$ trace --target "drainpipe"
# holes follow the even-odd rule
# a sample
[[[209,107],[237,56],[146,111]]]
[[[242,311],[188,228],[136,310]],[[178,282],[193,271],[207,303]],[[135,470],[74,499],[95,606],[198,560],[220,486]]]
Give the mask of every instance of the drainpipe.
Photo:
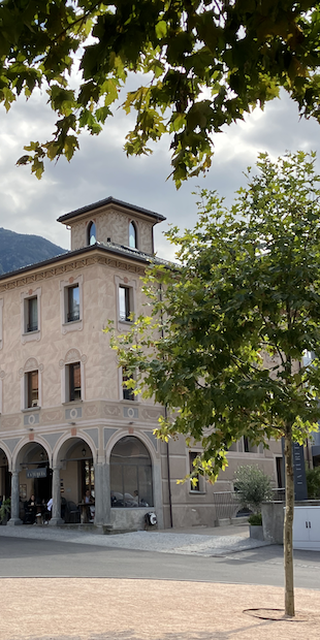
[[[169,444],[169,440],[166,444],[167,471],[168,481],[168,490],[169,510],[170,524],[170,528],[173,528],[173,520],[172,501],[171,482],[170,459]],[[159,287],[159,293],[160,303],[162,300],[162,285],[160,282]],[[161,324],[161,337],[164,338],[163,322]],[[165,414],[165,419],[167,419],[167,404],[164,408]],[[161,312],[161,321],[162,321],[162,310]]]
[[[173,522],[172,501],[171,484],[170,463],[169,444],[169,440],[166,444],[167,465],[168,485],[169,510],[170,520],[170,528],[173,528]],[[165,405],[165,418],[167,418],[167,408]]]

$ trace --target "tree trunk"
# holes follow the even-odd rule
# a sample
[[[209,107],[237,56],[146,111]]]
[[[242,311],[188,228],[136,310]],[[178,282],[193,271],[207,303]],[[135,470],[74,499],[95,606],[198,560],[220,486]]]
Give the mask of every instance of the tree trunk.
[[[292,546],[293,538],[294,495],[294,480],[293,459],[292,436],[292,429],[291,425],[287,425],[285,435],[285,476],[286,498],[286,504],[284,524],[284,560],[285,582],[285,614],[291,617],[295,616],[294,597],[293,557],[293,550]]]

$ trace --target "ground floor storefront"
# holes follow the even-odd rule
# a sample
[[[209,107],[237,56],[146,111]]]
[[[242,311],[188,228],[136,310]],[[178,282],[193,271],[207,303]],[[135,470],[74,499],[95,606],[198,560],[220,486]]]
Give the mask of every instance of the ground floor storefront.
[[[107,526],[111,528],[127,530],[144,527],[145,517],[148,512],[157,513],[157,525],[163,528],[160,459],[143,433],[135,436],[120,432],[109,440],[102,455],[97,448],[93,438],[78,433],[70,437],[66,433],[56,440],[55,446],[49,447],[48,438],[36,437],[18,442],[11,453],[0,440],[0,496],[2,502],[11,500],[8,526],[24,524],[47,523],[52,526],[64,523],[92,523],[99,527]]]
[[[193,526],[215,527],[222,520],[234,518],[238,509],[233,496],[233,477],[238,466],[244,464],[258,464],[271,478],[275,487],[282,487],[277,472],[282,460],[280,443],[271,442],[269,448],[253,447],[244,439],[233,445],[229,453],[229,465],[213,486],[200,476],[196,487],[187,479],[181,482],[193,468],[193,460],[202,450],[196,443],[188,447],[182,435],[167,443],[159,441],[153,433],[152,423],[147,425],[134,423],[130,414],[130,423],[119,425],[110,420],[108,425],[97,420],[92,424],[87,420],[78,426],[75,421],[81,414],[79,408],[66,409],[67,424],[56,423],[55,427],[37,426],[34,416],[28,416],[28,431],[6,431],[0,439],[0,502],[10,503],[7,516],[9,526],[47,522],[52,526],[64,524],[91,524],[102,530],[126,531],[144,529],[150,513],[155,514],[157,528],[187,528]]]

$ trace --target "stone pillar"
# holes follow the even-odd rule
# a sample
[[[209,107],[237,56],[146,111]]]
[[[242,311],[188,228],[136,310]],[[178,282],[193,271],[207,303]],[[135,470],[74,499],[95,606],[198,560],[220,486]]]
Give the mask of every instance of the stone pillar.
[[[162,490],[161,464],[161,460],[159,459],[153,461],[153,484],[154,504],[154,508],[151,508],[150,511],[155,511],[157,516],[158,526],[159,530],[164,528]]]
[[[112,528],[111,509],[111,499],[110,476],[110,465],[106,463],[103,466],[103,485],[104,507],[104,523],[108,528]]]
[[[99,526],[103,524],[104,520],[104,508],[103,485],[103,465],[98,463],[94,464],[94,471],[95,503],[95,516],[94,521],[95,525]]]
[[[54,526],[65,523],[64,522],[61,517],[61,505],[60,482],[60,467],[53,468],[52,485],[52,494],[53,502],[52,513],[52,517],[50,521],[49,520],[49,525]]]
[[[98,461],[94,466],[95,478],[95,518],[94,522],[97,527],[101,528],[106,525],[110,525],[110,500],[109,479],[107,483],[105,478],[109,475],[106,472],[106,466],[103,459],[103,462]]]
[[[20,525],[23,523],[19,517],[19,471],[13,471],[11,478],[11,517],[7,524],[10,526]]]

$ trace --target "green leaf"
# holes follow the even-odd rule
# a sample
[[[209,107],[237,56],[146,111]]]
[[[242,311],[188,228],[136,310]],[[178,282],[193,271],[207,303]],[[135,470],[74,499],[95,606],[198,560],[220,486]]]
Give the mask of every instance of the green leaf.
[[[162,39],[166,37],[167,33],[167,25],[165,21],[164,20],[160,20],[155,26],[155,31],[157,39],[161,40]]]
[[[171,176],[178,187],[182,181],[210,169],[215,135],[227,125],[241,120],[257,106],[263,107],[267,101],[278,97],[280,88],[284,88],[297,105],[300,115],[320,121],[320,86],[319,53],[320,12],[317,3],[271,0],[258,3],[248,0],[226,3],[222,21],[218,3],[216,7],[208,2],[149,2],[127,3],[115,0],[112,5],[84,0],[49,0],[44,3],[21,0],[0,2],[0,100],[7,111],[20,94],[30,97],[37,87],[47,86],[51,106],[58,118],[73,116],[73,135],[80,135],[82,128],[89,126],[91,133],[98,133],[108,114],[98,110],[116,103],[121,88],[122,107],[126,113],[134,111],[135,119],[127,135],[126,153],[147,154],[151,141],[160,140],[165,133],[170,135]],[[50,140],[40,142],[45,156],[53,143],[57,143],[57,157],[64,154],[64,146],[59,142],[59,126]],[[82,75],[81,84],[75,83],[71,70],[80,67]],[[89,109],[97,118],[88,125],[82,109]],[[150,109],[159,115],[150,117]],[[160,125],[159,117],[167,119]]]

